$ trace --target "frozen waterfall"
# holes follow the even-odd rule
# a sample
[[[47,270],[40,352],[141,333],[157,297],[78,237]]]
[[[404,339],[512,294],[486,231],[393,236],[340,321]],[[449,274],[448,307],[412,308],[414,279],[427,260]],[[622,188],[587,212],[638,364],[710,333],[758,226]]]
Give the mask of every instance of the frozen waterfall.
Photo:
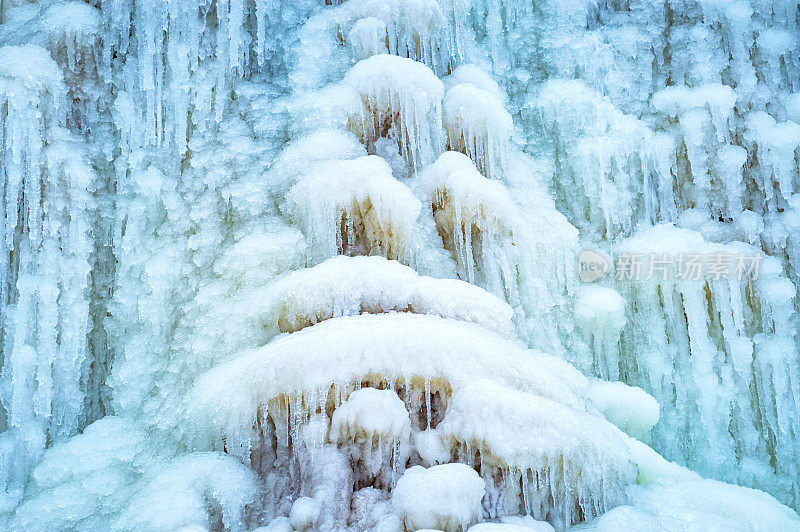
[[[3,196],[0,243],[0,530],[196,530],[415,532],[800,530],[800,132],[800,4],[799,0],[5,0],[0,3],[0,178]]]

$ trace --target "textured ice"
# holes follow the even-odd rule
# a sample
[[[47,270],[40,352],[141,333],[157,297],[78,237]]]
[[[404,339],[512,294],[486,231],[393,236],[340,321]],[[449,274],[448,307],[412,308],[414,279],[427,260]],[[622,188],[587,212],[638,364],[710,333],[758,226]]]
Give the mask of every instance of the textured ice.
[[[352,129],[356,132],[361,132],[360,126],[364,112],[362,99],[357,91],[353,87],[343,84],[338,84],[327,86],[316,91],[301,93],[288,103],[288,107],[291,115],[297,118],[290,126],[290,132],[295,137],[312,134],[319,130],[334,129]]]
[[[800,124],[792,121],[778,122],[765,112],[756,112],[748,116],[747,125],[745,134],[748,141],[748,148],[759,160],[763,169],[756,177],[759,181],[760,189],[764,191],[768,202],[775,201],[773,195],[779,194],[782,198],[786,199],[797,190],[796,180],[798,173],[797,153],[800,148]]]
[[[456,85],[463,84],[470,84],[491,94],[501,100],[505,99],[505,94],[494,79],[487,72],[476,65],[472,64],[464,64],[455,69],[452,73],[443,79],[448,89]]]
[[[632,115],[624,113],[609,100],[580,81],[550,80],[543,84],[534,95],[530,96],[524,110],[529,119],[541,127],[556,159],[563,168],[560,178],[552,183],[557,206],[566,213],[571,222],[584,232],[608,238],[630,232],[633,221],[642,218],[653,220],[669,218],[674,209],[674,203],[670,171],[673,163],[669,158],[674,150],[671,139],[657,137],[647,125]],[[572,196],[574,190],[580,190],[579,198]]]
[[[459,278],[483,287],[492,293],[507,300],[516,310],[520,319],[539,319],[564,305],[564,295],[567,291],[566,260],[575,245],[575,231],[552,206],[544,202],[529,206],[533,212],[528,213],[515,203],[511,193],[500,181],[488,179],[479,173],[468,156],[455,152],[444,152],[435,163],[418,173],[418,189],[424,201],[430,204],[438,233],[455,262]],[[558,342],[551,339],[556,334],[547,329],[536,331],[537,340],[531,342],[534,346],[550,349]],[[537,202],[537,191],[530,191],[531,203]]]
[[[381,157],[365,156],[347,161],[320,162],[309,169],[301,180],[291,188],[282,207],[289,219],[303,230],[311,246],[313,261],[320,262],[336,254],[380,254],[388,258],[409,262],[412,257],[413,230],[422,206],[408,188],[394,179],[389,166]]]
[[[151,530],[174,530],[195,527],[199,530],[211,528],[214,524],[207,509],[209,505],[219,507],[218,514],[226,530],[246,530],[245,512],[248,505],[252,506],[258,496],[259,488],[257,477],[252,471],[230,456],[216,453],[197,453],[184,456],[167,463],[149,480],[144,482],[140,493],[134,495],[121,519],[120,528],[130,527]]]
[[[83,433],[58,446],[48,450],[33,472],[28,498],[18,507],[10,525],[10,529],[41,530],[66,529],[75,528],[86,529],[101,528],[107,525],[128,499],[137,477],[155,456],[146,443],[146,434],[134,420],[108,416],[87,427]]]
[[[653,106],[666,117],[669,124],[666,128],[674,134],[678,144],[677,163],[685,167],[687,183],[676,199],[685,208],[701,208],[718,217],[731,217],[742,210],[742,168],[746,161],[746,156],[741,146],[732,145],[729,132],[736,102],[736,94],[730,87],[720,84],[707,84],[697,87],[668,87],[653,95]]]
[[[449,13],[445,11],[447,5],[431,0],[393,0],[389,1],[357,0],[353,2],[346,2],[333,17],[337,21],[341,30],[350,24],[356,29],[368,17],[382,21],[383,26],[376,35],[388,53],[421,62],[439,74],[446,72],[453,62],[458,62],[460,43],[456,31],[448,17]],[[354,33],[352,28],[347,37],[357,36],[359,32]],[[369,23],[374,28],[376,24]],[[355,19],[355,23],[350,22]]]
[[[788,351],[776,346],[795,337],[796,332],[789,321],[796,296],[794,288],[773,258],[761,256],[760,251],[742,243],[720,244],[707,242],[698,232],[662,224],[635,236],[617,249],[618,253],[628,252],[678,255],[700,253],[707,259],[715,254],[730,255],[732,268],[736,266],[736,257],[754,255],[762,259],[757,280],[739,280],[735,277],[701,280],[702,291],[691,281],[655,276],[647,282],[629,283],[629,299],[638,301],[639,312],[646,312],[648,325],[637,324],[622,335],[634,342],[641,342],[646,336],[648,348],[639,349],[633,359],[622,359],[620,367],[628,382],[640,385],[664,404],[671,393],[671,382],[688,378],[696,384],[685,384],[680,395],[670,402],[674,409],[663,410],[653,441],[664,441],[667,458],[682,458],[701,471],[710,463],[729,463],[728,479],[735,480],[755,473],[746,470],[734,471],[735,455],[745,451],[754,470],[765,467],[772,453],[795,453],[796,446],[791,417],[760,415],[765,409],[789,413],[777,404],[795,399],[789,391],[798,373],[796,358]],[[693,451],[694,457],[682,455],[673,444],[677,425],[706,442],[706,446]],[[726,344],[729,357],[725,358],[709,333],[714,331]],[[780,472],[794,468],[794,458],[787,458],[777,467]],[[768,393],[758,393],[749,384],[757,381]],[[769,453],[761,451],[765,437],[771,440]],[[684,412],[698,412],[687,424]],[[722,420],[718,415],[719,411],[728,412]]]
[[[466,153],[476,164],[479,170],[490,178],[500,178],[505,165],[507,145],[513,126],[512,116],[504,109],[502,102],[494,93],[466,82],[454,86],[447,91],[444,101],[443,114],[449,149]]]
[[[588,338],[593,357],[591,361],[587,361],[584,365],[591,368],[591,373],[612,381],[619,379],[618,343],[623,329],[627,323],[625,312],[625,301],[620,294],[613,289],[597,285],[585,285],[580,287],[577,297],[575,312],[576,325],[580,332]]]
[[[317,162],[329,160],[347,160],[367,155],[366,150],[353,135],[346,131],[333,129],[320,129],[288,144],[281,152],[272,165],[268,176],[270,188],[276,194],[286,194],[291,187],[307,169]]]
[[[0,1],[0,177],[4,197],[0,232],[0,528],[11,530],[338,530],[400,532],[405,529],[474,530],[730,530],[797,530],[800,499],[800,369],[797,356],[800,267],[800,25],[797,1],[725,0],[616,1],[531,0],[206,0]],[[639,254],[759,259],[758,278],[626,277],[619,263],[594,284],[580,283],[574,264],[583,249],[617,261]]]
[[[1,323],[4,367],[1,375],[4,432],[0,461],[2,465],[3,506],[14,505],[19,499],[32,465],[39,461],[48,442],[60,442],[79,431],[87,419],[98,414],[84,407],[92,361],[88,343],[91,255],[94,249],[90,234],[95,204],[92,195],[97,183],[81,140],[66,130],[66,93],[60,70],[44,48],[32,45],[0,47],[0,100],[4,109],[1,120],[4,131],[0,170],[4,196],[0,273]]]

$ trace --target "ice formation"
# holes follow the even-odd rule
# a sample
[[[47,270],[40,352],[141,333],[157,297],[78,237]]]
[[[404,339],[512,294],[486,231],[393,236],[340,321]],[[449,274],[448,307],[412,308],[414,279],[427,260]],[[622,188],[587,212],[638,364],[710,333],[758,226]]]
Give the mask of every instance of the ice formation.
[[[3,193],[0,299],[0,529],[16,530],[507,531],[536,530],[800,530],[800,315],[800,21],[798,0],[539,1],[503,0],[206,0],[0,1],[0,178]],[[699,256],[707,275],[686,276],[687,256]],[[578,255],[603,265],[586,283]]]
[[[538,191],[529,191],[531,201],[538,214],[526,216],[522,208],[513,201],[511,192],[499,181],[489,179],[480,174],[470,159],[463,154],[447,151],[438,160],[418,173],[418,189],[425,203],[430,205],[438,234],[455,262],[457,275],[463,280],[477,284],[494,294],[505,299],[516,309],[519,320],[542,320],[545,316],[556,317],[566,303],[571,287],[567,274],[567,257],[577,244],[575,230],[548,202],[537,203]],[[531,331],[531,344],[536,347],[558,349],[557,332],[546,327]]]
[[[408,470],[399,481],[392,494],[392,502],[402,519],[407,530],[432,529],[446,531],[466,530],[479,519],[481,512],[481,500],[484,494],[484,482],[472,468],[460,463],[452,463],[435,466],[428,469],[416,466]]]
[[[473,532],[553,532],[553,527],[546,522],[532,520],[529,516],[527,519],[520,519],[518,521],[510,521],[502,520],[499,522],[485,522],[474,525],[469,530]]]
[[[345,74],[344,81],[359,93],[365,105],[356,118],[351,119],[358,135],[366,145],[386,135],[393,135],[400,148],[400,152],[415,168],[430,163],[442,149],[442,113],[443,83],[426,66],[410,59],[386,54],[381,54],[360,61]]]
[[[265,307],[263,320],[259,326],[278,332],[293,332],[327,319],[341,316],[396,311],[435,315],[475,323],[509,336],[514,335],[513,311],[507,303],[470,284],[452,279],[438,279],[419,275],[411,268],[379,256],[368,257],[358,256],[354,257],[336,256],[317,266],[293,272],[276,280],[254,294],[248,294],[248,300],[260,299]]]
[[[622,344],[637,343],[642,346],[637,351],[624,351],[619,365],[626,381],[645,387],[662,403],[672,394],[673,409],[665,410],[654,438],[663,440],[664,455],[678,460],[681,448],[676,441],[678,426],[701,440],[680,458],[699,471],[710,473],[715,464],[729,464],[728,481],[752,482],[767,469],[772,456],[783,456],[772,475],[786,479],[793,477],[797,451],[795,410],[778,407],[776,402],[796,400],[794,390],[799,368],[797,359],[786,357],[788,347],[796,342],[796,327],[792,320],[796,296],[795,288],[785,276],[778,261],[743,243],[720,244],[708,242],[698,232],[661,224],[636,235],[620,246],[618,252],[651,252],[655,255],[701,253],[705,256],[755,254],[761,258],[758,279],[707,279],[699,288],[695,282],[654,275],[651,280],[628,284],[629,300],[638,301],[635,313],[643,317],[623,332]],[[736,469],[737,456],[748,456],[747,462]],[[679,392],[670,383],[686,380]],[[676,375],[687,370],[693,377]],[[686,422],[697,424],[695,428],[686,427]],[[724,352],[716,342],[723,342]],[[680,357],[690,357],[680,363]]]
[[[624,491],[633,482],[636,472],[622,433],[607,422],[536,395],[499,386],[494,383],[477,381],[455,392],[443,421],[435,429],[453,455],[470,464],[477,460],[477,465],[488,485],[487,494],[489,516],[524,514],[562,526],[598,515],[625,500]]]
[[[492,93],[469,83],[454,85],[446,92],[443,109],[449,149],[466,153],[476,164],[481,172],[490,178],[501,178],[506,157],[506,148],[513,126],[512,116],[503,108],[502,102]]]
[[[591,348],[592,358],[591,362],[584,365],[591,368],[591,373],[611,381],[619,381],[619,346],[620,336],[627,322],[625,311],[625,299],[613,289],[597,285],[591,285],[580,286],[574,311],[575,315],[576,326],[581,335],[585,336]]]
[[[407,263],[413,261],[413,247],[414,227],[422,206],[408,188],[394,179],[388,163],[378,156],[366,156],[348,161],[323,162],[311,167],[300,181],[289,190],[282,208],[292,222],[302,228],[312,248],[313,261],[321,261],[338,254],[378,254]]]
[[[93,411],[89,377],[92,362],[88,342],[91,326],[89,311],[91,257],[94,245],[90,234],[95,206],[92,194],[97,185],[96,176],[89,165],[80,142],[66,128],[66,92],[61,72],[46,50],[34,45],[0,47],[0,96],[3,102],[3,152],[0,158],[0,177],[3,182],[4,211],[1,272],[2,276],[0,320],[3,347],[2,398],[6,431],[1,435],[3,474],[9,498],[16,499],[20,496],[32,464],[40,460],[48,442],[60,442],[74,434],[99,414]]]

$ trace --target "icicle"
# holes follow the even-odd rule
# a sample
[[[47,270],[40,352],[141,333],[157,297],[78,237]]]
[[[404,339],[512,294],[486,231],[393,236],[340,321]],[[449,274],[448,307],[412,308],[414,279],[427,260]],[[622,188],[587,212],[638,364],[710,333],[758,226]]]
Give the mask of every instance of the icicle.
[[[489,178],[496,179],[502,178],[506,163],[506,144],[510,137],[513,124],[511,116],[504,108],[501,102],[494,94],[467,82],[453,86],[447,91],[444,102],[444,122],[448,138],[448,149],[464,152],[471,158],[481,172]]]
[[[362,123],[368,125],[363,130],[354,132],[366,143],[373,142],[386,133],[383,128],[388,121],[401,132],[399,137],[401,153],[416,168],[429,163],[442,151],[443,135],[441,131],[443,86],[440,80],[425,66],[412,60],[389,55],[376,55],[358,62],[345,76],[345,82],[359,92],[364,103]]]

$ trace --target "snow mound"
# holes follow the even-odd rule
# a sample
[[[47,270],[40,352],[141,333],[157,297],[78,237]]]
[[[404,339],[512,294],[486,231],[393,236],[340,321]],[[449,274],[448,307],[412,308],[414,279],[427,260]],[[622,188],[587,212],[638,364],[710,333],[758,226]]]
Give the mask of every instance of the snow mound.
[[[101,19],[99,10],[91,5],[76,1],[57,2],[46,9],[44,14],[43,25],[49,30],[58,33],[62,33],[66,36],[71,36],[74,40],[80,34],[94,34],[99,31],[101,23]]]
[[[331,422],[330,440],[340,443],[361,440],[370,442],[374,440],[408,440],[410,433],[410,420],[404,403],[393,391],[369,388],[353,391],[343,404],[334,411]]]
[[[393,390],[404,400],[414,426],[423,429],[433,427],[441,420],[452,394],[479,375],[491,374],[498,383],[535,394],[576,409],[599,413],[593,405],[607,402],[608,390],[590,385],[590,381],[566,362],[556,357],[527,349],[522,345],[474,324],[427,315],[398,313],[335,318],[277,339],[263,347],[243,354],[234,360],[219,365],[198,379],[189,395],[185,437],[200,449],[224,449],[248,462],[252,448],[260,445],[263,437],[258,426],[273,425],[280,442],[320,413],[329,412],[344,401],[351,391],[361,386]],[[617,422],[634,425],[620,409]],[[630,417],[641,416],[635,404],[630,406]]]
[[[436,466],[426,469],[420,466],[412,467],[401,477],[392,493],[392,504],[404,523],[406,530],[434,529],[449,532],[465,531],[478,520],[481,514],[481,500],[484,495],[484,482],[473,469],[463,464],[453,463]]]
[[[477,287],[461,281],[420,276],[412,268],[381,257],[354,257],[336,256],[314,267],[293,272],[275,281],[255,294],[249,294],[248,299],[265,308],[261,317],[262,327],[272,323],[277,332],[293,332],[327,319],[364,313],[382,313],[394,311],[403,311],[421,314],[431,314],[475,323],[508,336],[514,335],[513,311],[506,303]]]
[[[592,379],[589,384],[590,394],[596,407],[602,412],[606,419],[630,436],[645,441],[649,441],[651,431],[660,419],[660,407],[656,399],[639,387],[631,386],[619,381],[613,382],[597,379]]]
[[[352,46],[354,55],[359,61],[375,55],[388,53],[386,46],[386,40],[387,28],[385,23],[381,19],[374,17],[364,17],[355,22],[347,35],[347,41]]]
[[[377,488],[389,488],[393,486],[398,475],[402,474],[410,451],[409,442],[411,430],[411,421],[404,402],[393,391],[370,388],[365,388],[352,392],[346,401],[333,412],[329,434],[329,439],[345,449],[351,462],[357,464],[355,471],[355,485]]]
[[[330,402],[335,406],[345,399],[349,390],[359,385],[393,389],[403,396],[414,423],[424,429],[439,421],[451,392],[480,375],[490,374],[506,385],[535,393],[578,409],[587,409],[588,400],[580,392],[588,393],[588,379],[560,358],[526,349],[522,345],[474,324],[426,315],[398,313],[335,318],[277,339],[267,345],[214,368],[196,382],[189,400],[191,425],[188,436],[213,446],[221,445],[224,435],[228,452],[249,452],[253,426],[259,416],[267,413],[288,430],[290,410],[300,422]]]
[[[430,204],[436,229],[444,245],[456,264],[456,273],[460,279],[476,284],[507,301],[514,308],[518,321],[533,320],[540,324],[532,332],[532,345],[553,352],[561,352],[556,331],[560,314],[566,311],[568,286],[567,273],[577,241],[577,232],[553,207],[545,195],[530,191],[524,211],[514,200],[510,191],[500,181],[488,179],[479,173],[470,158],[458,152],[445,152],[435,162],[418,173],[417,191],[425,205]],[[519,164],[515,160],[514,169],[528,170],[525,160]],[[549,325],[542,328],[542,320]]]
[[[527,518],[520,518],[508,521],[504,520],[497,522],[489,522],[479,523],[470,528],[468,532],[553,532],[553,526],[546,522],[533,520],[529,517]]]
[[[407,263],[410,259],[409,242],[422,206],[407,187],[394,179],[390,167],[381,157],[366,156],[347,161],[326,161],[313,165],[299,182],[291,188],[281,208],[303,231],[310,243],[312,260],[319,263],[336,254],[377,254]]]
[[[503,100],[505,96],[502,90],[492,76],[476,65],[472,64],[465,64],[456,68],[450,75],[446,76],[443,80],[448,89],[460,84],[470,84],[491,94],[499,100]]]
[[[631,506],[620,506],[581,527],[581,530],[614,531],[621,530],[642,531],[658,531],[685,530],[689,531],[722,530],[791,530],[800,527],[800,518],[796,513],[765,493],[755,490],[714,481],[688,478],[679,480],[666,480],[633,490]]]

